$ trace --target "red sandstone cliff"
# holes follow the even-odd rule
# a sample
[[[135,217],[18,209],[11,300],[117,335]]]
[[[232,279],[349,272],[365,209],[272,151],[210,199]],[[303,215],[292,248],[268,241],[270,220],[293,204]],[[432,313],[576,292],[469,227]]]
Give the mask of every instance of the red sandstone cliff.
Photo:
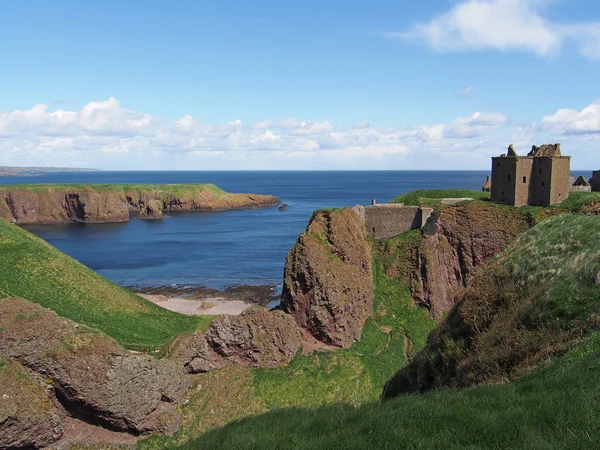
[[[360,338],[365,321],[372,314],[373,304],[373,288],[370,249],[364,224],[356,212],[349,208],[331,212],[325,211],[317,212],[309,224],[305,233],[301,234],[296,244],[289,252],[286,260],[281,307],[284,311],[293,315],[297,323],[321,342],[346,348]]]
[[[170,193],[167,186],[162,190],[143,191],[134,189],[105,190],[97,191],[91,187],[81,188],[56,185],[47,187],[41,186],[31,189],[21,187],[5,188],[0,191],[0,217],[17,224],[82,222],[83,223],[128,221],[130,214],[147,212],[149,206],[156,210],[159,204],[165,211],[211,211],[270,207],[280,203],[280,199],[269,195],[220,193],[215,195],[200,185],[195,189],[191,186],[183,193]]]

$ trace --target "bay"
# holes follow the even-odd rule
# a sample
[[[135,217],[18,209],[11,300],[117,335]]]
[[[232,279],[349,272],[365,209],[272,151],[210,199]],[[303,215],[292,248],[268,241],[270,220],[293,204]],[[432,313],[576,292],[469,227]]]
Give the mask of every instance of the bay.
[[[94,184],[115,183],[148,184],[213,183],[229,192],[244,192],[275,195],[290,206],[283,212],[277,208],[233,211],[176,213],[161,222],[132,219],[128,223],[108,224],[28,225],[27,229],[115,283],[126,286],[142,286],[191,285],[220,289],[239,284],[259,285],[268,284],[281,287],[286,254],[306,227],[314,209],[370,204],[372,197],[383,203],[402,193],[416,189],[441,188],[480,189],[488,171],[209,171],[102,171],[53,173],[40,177],[8,177],[0,180],[4,184],[29,183],[87,183]]]

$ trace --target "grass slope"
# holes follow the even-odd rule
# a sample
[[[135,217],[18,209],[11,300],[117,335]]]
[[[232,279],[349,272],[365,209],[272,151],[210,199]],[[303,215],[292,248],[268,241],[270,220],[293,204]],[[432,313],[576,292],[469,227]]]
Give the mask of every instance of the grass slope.
[[[20,297],[51,309],[62,316],[104,332],[126,346],[148,348],[161,346],[178,334],[192,330],[199,326],[206,326],[209,320],[205,318],[195,318],[174,313],[159,307],[124,289],[110,282],[86,267],[25,230],[0,219],[0,296],[9,297]]]
[[[591,449],[600,447],[600,339],[596,339],[592,344],[580,347],[562,360],[535,371],[513,383],[456,390],[433,391],[422,395],[405,396],[380,404],[372,403],[356,408],[349,405],[340,405],[308,409],[279,409],[263,415],[234,422],[222,428],[215,429],[177,448],[182,450],[203,448],[220,449],[400,449],[507,449],[511,448],[550,449]]]

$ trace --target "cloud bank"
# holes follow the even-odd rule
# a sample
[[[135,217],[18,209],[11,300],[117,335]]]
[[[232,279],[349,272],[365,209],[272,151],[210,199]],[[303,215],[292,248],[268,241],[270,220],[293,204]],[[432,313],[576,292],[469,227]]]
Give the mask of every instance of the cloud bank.
[[[544,117],[536,124],[512,126],[508,117],[501,113],[479,112],[444,123],[426,124],[416,127],[377,127],[363,120],[350,127],[340,127],[328,121],[315,121],[290,118],[283,120],[269,119],[250,124],[235,120],[220,124],[208,124],[187,114],[174,122],[122,107],[115,98],[89,103],[78,110],[51,109],[46,105],[35,105],[29,109],[0,113],[0,165],[84,166],[111,169],[380,169],[459,169],[486,168],[491,155],[499,154],[511,141],[535,143],[558,138],[588,140],[600,135],[600,99],[580,110],[562,109]]]

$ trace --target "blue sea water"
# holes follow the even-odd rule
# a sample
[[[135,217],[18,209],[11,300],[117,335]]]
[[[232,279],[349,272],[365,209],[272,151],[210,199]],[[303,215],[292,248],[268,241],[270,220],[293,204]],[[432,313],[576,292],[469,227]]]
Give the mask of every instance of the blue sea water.
[[[281,286],[286,255],[306,226],[314,209],[370,203],[373,197],[381,204],[409,190],[429,188],[454,188],[479,189],[488,172],[482,171],[282,171],[215,172],[169,171],[145,172],[106,171],[108,172],[52,173],[42,177],[9,177],[2,179],[2,183],[133,183],[140,184],[213,183],[230,192],[245,192],[275,195],[290,206],[285,212],[277,208],[218,212],[177,213],[162,221],[132,220],[126,223],[110,224],[31,225],[26,228],[105,277],[123,286],[193,285],[221,289],[231,285],[244,284],[257,285],[266,284]]]

